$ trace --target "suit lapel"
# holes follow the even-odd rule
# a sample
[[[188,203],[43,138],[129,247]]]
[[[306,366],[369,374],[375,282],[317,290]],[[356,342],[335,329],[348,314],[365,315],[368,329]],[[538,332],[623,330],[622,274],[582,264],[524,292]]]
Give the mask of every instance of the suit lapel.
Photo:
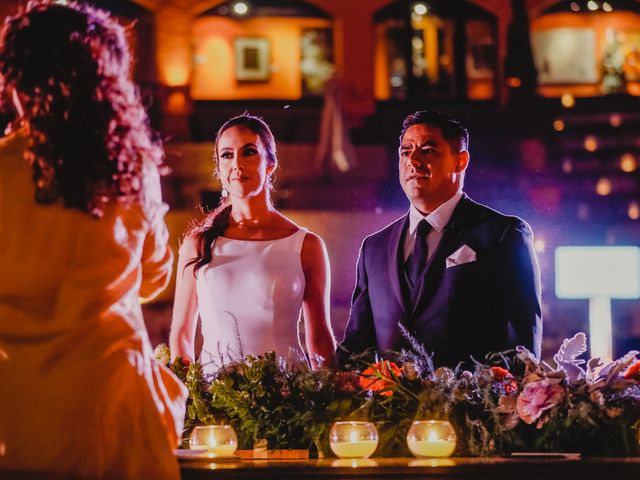
[[[454,252],[458,248],[463,237],[467,231],[466,222],[468,211],[468,207],[471,202],[465,194],[456,207],[449,222],[444,229],[443,234],[437,248],[426,267],[422,282],[418,296],[418,300],[414,306],[413,311],[414,318],[418,318],[419,314],[423,312],[430,302],[437,290],[437,286],[442,280],[444,274],[447,256]]]
[[[407,312],[401,286],[401,275],[405,275],[404,274],[400,267],[400,260],[401,244],[404,237],[403,233],[405,232],[408,227],[409,221],[409,216],[408,214],[404,216],[404,221],[397,221],[392,230],[389,244],[388,261],[389,277],[391,281],[391,286],[398,303],[401,307],[404,315]]]

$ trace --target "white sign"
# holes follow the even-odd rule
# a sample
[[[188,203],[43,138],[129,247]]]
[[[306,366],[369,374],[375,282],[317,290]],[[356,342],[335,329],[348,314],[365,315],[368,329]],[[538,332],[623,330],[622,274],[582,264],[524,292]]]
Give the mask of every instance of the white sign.
[[[581,298],[604,297],[622,299],[635,299],[640,298],[640,248],[636,247],[557,247],[555,255],[556,294],[558,298]]]

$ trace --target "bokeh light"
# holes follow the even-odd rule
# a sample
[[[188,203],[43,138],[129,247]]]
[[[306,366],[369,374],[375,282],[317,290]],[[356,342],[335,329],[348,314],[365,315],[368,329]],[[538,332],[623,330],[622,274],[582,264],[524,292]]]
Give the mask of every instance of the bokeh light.
[[[573,94],[569,92],[566,92],[562,94],[561,99],[561,103],[563,107],[567,108],[571,108],[575,106],[575,98]]]
[[[611,182],[608,178],[604,177],[603,177],[598,180],[598,181],[596,185],[596,192],[598,195],[605,196],[609,195],[612,191],[612,186]]]
[[[596,137],[592,135],[588,135],[584,140],[584,149],[590,152],[594,152],[597,150],[598,146],[598,141]]]
[[[635,157],[632,153],[626,153],[621,156],[620,161],[620,167],[622,171],[629,173],[634,172],[637,168],[637,161]]]

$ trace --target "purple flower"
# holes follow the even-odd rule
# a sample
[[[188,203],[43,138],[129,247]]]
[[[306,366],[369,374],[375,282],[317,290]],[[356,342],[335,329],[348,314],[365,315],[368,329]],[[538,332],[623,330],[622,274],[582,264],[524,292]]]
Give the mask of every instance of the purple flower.
[[[565,395],[564,389],[556,383],[552,383],[545,379],[527,384],[517,399],[516,405],[518,414],[522,420],[528,424],[533,424],[544,412],[558,405]]]

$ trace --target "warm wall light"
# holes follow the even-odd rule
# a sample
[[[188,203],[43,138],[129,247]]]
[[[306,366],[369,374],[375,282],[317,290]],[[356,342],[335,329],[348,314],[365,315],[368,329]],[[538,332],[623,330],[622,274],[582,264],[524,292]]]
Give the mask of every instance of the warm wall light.
[[[630,153],[626,153],[621,156],[620,161],[620,167],[622,171],[629,173],[634,172],[637,168],[637,163],[636,159],[634,155]]]
[[[166,108],[167,112],[172,113],[180,113],[185,111],[187,107],[187,98],[185,93],[181,91],[175,91],[168,94],[166,104]]]
[[[610,194],[612,190],[612,185],[610,180],[604,177],[599,179],[596,185],[596,192],[597,194],[602,196],[606,196]]]
[[[592,0],[588,0],[590,1],[587,4],[587,8],[591,11],[595,11],[598,9],[598,5],[596,1]]]
[[[563,131],[565,127],[565,124],[563,120],[561,119],[556,119],[553,123],[553,129],[559,132]]]
[[[573,94],[569,92],[566,92],[562,94],[561,99],[561,103],[563,107],[568,108],[572,108],[575,104],[575,98]]]
[[[562,163],[562,171],[567,174],[571,173],[573,170],[573,164],[571,160],[572,159],[566,158]]]
[[[576,2],[572,2],[570,5],[571,10],[574,12],[578,12],[580,11],[580,7],[578,3]]]
[[[238,2],[233,5],[233,12],[238,15],[244,15],[248,13],[249,8],[247,4],[243,2]]]
[[[413,5],[413,11],[416,15],[420,15],[421,16],[426,14],[428,10],[427,6],[423,3],[417,3]]]
[[[640,217],[640,204],[636,201],[631,201],[629,204],[628,208],[628,212],[627,212],[630,219],[634,220],[638,220]]]
[[[188,67],[181,63],[175,62],[167,65],[164,71],[166,82],[168,86],[182,86],[188,84]]]
[[[537,253],[543,253],[545,249],[546,245],[544,239],[540,238],[539,238],[534,241],[534,247]]]
[[[608,2],[604,2],[602,6],[603,11],[608,13],[613,11],[613,7]]]
[[[518,88],[520,87],[522,83],[520,78],[516,77],[507,77],[506,81],[507,85],[508,86],[512,88]]]
[[[629,82],[627,85],[627,93],[634,96],[640,96],[640,83],[636,82]]]

